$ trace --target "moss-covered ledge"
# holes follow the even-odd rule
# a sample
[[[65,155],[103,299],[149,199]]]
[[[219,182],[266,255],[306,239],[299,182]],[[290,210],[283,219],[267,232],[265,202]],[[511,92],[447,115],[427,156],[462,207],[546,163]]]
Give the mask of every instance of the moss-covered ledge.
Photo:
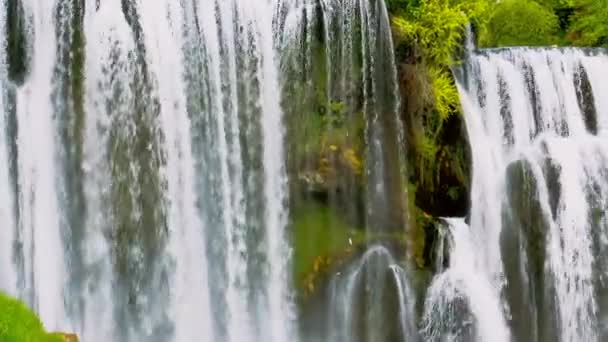
[[[78,338],[75,334],[57,333],[50,333],[46,332],[40,319],[23,303],[0,292],[0,341],[5,342],[78,342]]]

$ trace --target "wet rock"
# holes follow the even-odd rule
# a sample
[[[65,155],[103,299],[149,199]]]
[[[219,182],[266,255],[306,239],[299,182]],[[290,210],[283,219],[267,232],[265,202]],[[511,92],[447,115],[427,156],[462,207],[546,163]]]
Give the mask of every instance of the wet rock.
[[[18,84],[23,83],[29,71],[29,66],[31,50],[28,41],[28,31],[27,18],[25,14],[21,0],[15,0],[6,2],[7,9],[6,36],[7,37],[6,52],[9,78],[14,82]]]
[[[555,292],[552,286],[551,274],[545,267],[547,238],[549,231],[549,220],[543,213],[538,192],[539,181],[545,181],[534,176],[529,162],[525,160],[518,160],[507,167],[507,202],[503,219],[503,229],[501,233],[501,251],[503,259],[505,275],[507,282],[505,289],[505,296],[510,308],[509,316],[509,323],[517,341],[556,341],[558,329],[556,318]],[[550,172],[546,177],[548,184],[552,177]]]
[[[404,288],[408,285],[400,284],[397,280],[397,274],[393,268],[398,267],[402,273],[404,281],[409,282],[410,274],[400,267],[401,261],[393,256],[403,255],[403,246],[395,241],[387,240],[381,243],[377,242],[367,246],[362,246],[352,253],[349,259],[334,267],[331,275],[323,284],[319,284],[316,292],[300,305],[300,324],[302,335],[305,340],[320,341],[328,339],[347,342],[397,341],[418,342],[418,333],[415,324],[416,318],[414,312],[401,306],[403,298],[407,306],[416,302],[415,293]]]
[[[588,131],[592,134],[596,135],[598,131],[597,113],[595,105],[593,90],[586,71],[582,65],[579,66],[574,76],[574,80],[576,92],[577,100],[582,113],[584,122]]]
[[[470,205],[471,155],[471,151],[463,115],[455,109],[453,114],[445,121],[433,140],[429,142],[427,138],[432,128],[433,116],[438,115],[434,110],[431,85],[427,73],[427,68],[420,60],[414,48],[397,47],[400,58],[398,67],[400,94],[402,98],[401,115],[404,122],[408,164],[409,182],[416,185],[416,192],[415,203],[419,208],[435,217],[462,217],[467,215]],[[428,142],[433,155],[429,158],[429,149]]]

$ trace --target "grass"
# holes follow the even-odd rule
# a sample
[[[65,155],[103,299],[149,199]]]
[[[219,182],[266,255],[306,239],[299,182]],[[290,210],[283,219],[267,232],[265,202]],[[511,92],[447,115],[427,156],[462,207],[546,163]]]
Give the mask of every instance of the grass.
[[[58,334],[50,334],[46,332],[39,318],[21,302],[0,292],[0,341],[5,342],[63,342],[64,340],[62,336]]]

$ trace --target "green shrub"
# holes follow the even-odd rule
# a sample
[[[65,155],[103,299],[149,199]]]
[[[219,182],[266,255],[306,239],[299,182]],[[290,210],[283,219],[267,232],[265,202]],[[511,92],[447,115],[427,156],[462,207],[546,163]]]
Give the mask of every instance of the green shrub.
[[[428,64],[443,67],[448,67],[455,63],[454,55],[461,47],[465,32],[466,25],[470,22],[481,26],[487,15],[491,2],[484,0],[421,0],[420,5],[410,9],[407,14],[394,16],[393,21],[396,27],[399,38],[413,43],[420,49]]]
[[[458,56],[462,50],[467,26],[470,22],[480,29],[484,28],[492,6],[494,2],[487,0],[420,0],[418,6],[409,8],[407,12],[401,14],[393,15],[392,19],[398,43],[402,42],[415,48],[422,58],[422,64],[425,66],[430,92],[419,95],[431,99],[432,110],[427,110],[422,121],[422,130],[416,131],[412,134],[413,144],[415,150],[419,187],[426,189],[433,189],[439,178],[439,166],[437,162],[437,154],[440,149],[440,138],[444,132],[444,125],[451,116],[460,112],[460,104],[459,95],[451,71],[451,67],[459,63]]]
[[[558,18],[553,11],[533,1],[527,0],[506,0],[497,4],[487,26],[487,33],[480,38],[480,44],[487,46],[529,46],[552,45],[558,43],[559,23]]]
[[[586,46],[608,46],[608,0],[575,0],[575,5],[576,9],[569,32],[569,38],[575,45]]]
[[[15,299],[9,297],[4,294],[0,293],[0,341],[5,342],[62,342],[63,340],[60,336],[46,333],[39,318],[22,303]]]

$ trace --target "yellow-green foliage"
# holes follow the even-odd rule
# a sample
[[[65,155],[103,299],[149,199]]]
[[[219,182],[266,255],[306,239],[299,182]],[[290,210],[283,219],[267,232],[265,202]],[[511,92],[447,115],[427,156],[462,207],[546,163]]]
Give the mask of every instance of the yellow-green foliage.
[[[0,292],[0,341],[5,342],[60,342],[64,341],[62,337],[56,334],[47,334],[44,330],[43,326],[38,317],[32,312],[22,303],[5,295]]]
[[[433,96],[435,100],[435,108],[438,114],[438,120],[437,127],[435,127],[434,134],[437,134],[441,128],[440,124],[446,121],[455,111],[455,109],[459,107],[460,103],[459,95],[449,70],[432,67],[433,68],[429,68],[429,74],[432,84],[433,92]]]
[[[429,69],[429,75],[433,89],[433,95],[438,116],[436,123],[432,124],[432,136],[441,129],[441,125],[450,115],[456,111],[459,105],[458,93],[451,76],[449,68],[459,61],[454,57],[461,48],[465,33],[467,24],[473,23],[482,28],[491,8],[491,2],[487,0],[422,0],[419,6],[413,8],[404,14],[393,16],[393,21],[398,38],[416,46],[421,53]]]
[[[431,86],[430,96],[432,97],[434,110],[425,114],[424,123],[424,132],[416,132],[414,144],[417,152],[419,174],[424,188],[433,188],[438,174],[438,169],[436,161],[439,150],[438,141],[445,122],[454,114],[460,112],[460,104],[458,92],[451,73],[451,67],[458,63],[458,52],[462,50],[462,45],[468,24],[473,23],[478,27],[483,28],[491,10],[493,2],[489,0],[421,0],[416,6],[408,5],[406,11],[396,11],[392,18],[397,40],[415,47],[421,56],[426,67],[428,79]]]
[[[527,46],[550,45],[556,44],[560,41],[558,36],[559,30],[558,18],[552,10],[534,1],[526,0],[504,0],[496,5],[487,27],[487,34],[480,36],[480,43],[485,46],[514,46],[523,45]]]
[[[460,47],[465,31],[466,26],[469,22],[476,23],[483,23],[491,7],[489,1],[485,0],[422,0],[419,6],[413,8],[406,14],[393,17],[393,22],[402,38],[413,42],[420,48],[423,55],[429,64],[440,66],[449,66],[455,63],[454,55]]]
[[[608,0],[573,0],[577,10],[574,15],[572,24],[569,30],[569,35],[571,40],[575,45],[588,46],[608,46]]]

